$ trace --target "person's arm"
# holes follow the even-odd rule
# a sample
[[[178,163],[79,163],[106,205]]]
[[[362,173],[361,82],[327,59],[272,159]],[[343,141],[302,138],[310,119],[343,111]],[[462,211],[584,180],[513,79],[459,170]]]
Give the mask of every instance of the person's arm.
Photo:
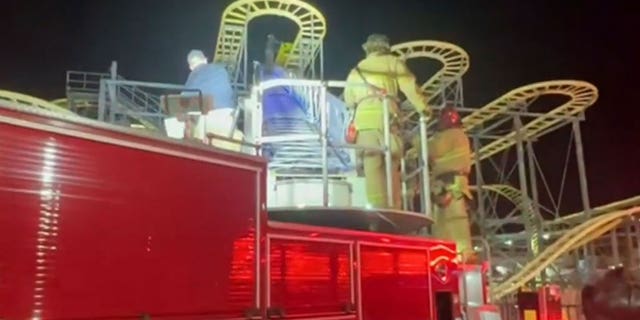
[[[346,106],[349,110],[353,110],[356,106],[357,100],[355,93],[355,83],[357,83],[355,77],[357,76],[354,70],[351,70],[351,71],[348,76],[346,82],[346,86],[344,90],[344,99]]]
[[[431,109],[428,105],[426,96],[416,82],[416,78],[403,61],[398,60],[396,69],[398,86],[409,102],[413,105],[417,112],[424,113],[426,117],[431,117]]]

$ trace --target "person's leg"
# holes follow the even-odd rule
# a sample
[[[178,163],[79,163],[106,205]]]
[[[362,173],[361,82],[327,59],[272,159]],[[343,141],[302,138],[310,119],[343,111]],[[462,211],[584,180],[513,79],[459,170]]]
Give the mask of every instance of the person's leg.
[[[443,227],[446,231],[448,239],[456,243],[457,251],[461,253],[464,261],[468,263],[473,263],[475,259],[471,238],[470,224],[467,210],[466,197],[461,197],[457,199],[454,198],[450,204],[442,211],[443,221]]]
[[[402,157],[404,153],[403,147],[403,143],[401,137],[396,134],[392,134],[392,139],[391,149],[392,157],[392,166],[391,171],[393,203],[390,207],[397,210],[402,210],[402,180],[400,164]]]
[[[384,169],[384,160],[383,153],[376,151],[363,151],[363,169],[365,177],[366,191],[369,204],[376,208],[386,208],[387,204],[386,197],[386,187]],[[366,147],[371,147],[380,148],[380,133],[375,130],[364,130],[359,132],[356,143],[361,146]]]
[[[471,263],[475,258],[471,238],[471,234],[470,225],[467,208],[467,198],[463,195],[451,198],[451,201],[442,206],[434,204],[433,215],[434,224],[433,227],[433,233],[434,237],[455,242],[458,252],[461,252],[466,261]],[[435,183],[433,187],[435,192],[440,193],[442,184]]]

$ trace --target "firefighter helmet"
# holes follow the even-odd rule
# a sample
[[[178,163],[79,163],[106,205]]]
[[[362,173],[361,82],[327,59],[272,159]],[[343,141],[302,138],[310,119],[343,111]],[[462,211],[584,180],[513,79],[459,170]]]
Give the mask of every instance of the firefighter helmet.
[[[368,36],[367,41],[362,45],[362,46],[366,53],[368,54],[376,52],[390,52],[390,43],[389,39],[386,35],[382,34],[372,34]]]
[[[457,128],[462,126],[462,124],[460,116],[453,106],[447,104],[440,112],[438,122],[438,126],[440,130],[444,130],[452,128]]]

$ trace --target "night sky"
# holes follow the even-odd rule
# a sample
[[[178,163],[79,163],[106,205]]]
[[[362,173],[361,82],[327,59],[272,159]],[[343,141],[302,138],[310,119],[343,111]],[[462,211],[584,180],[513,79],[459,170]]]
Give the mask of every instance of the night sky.
[[[638,11],[612,4],[616,1],[582,1],[580,7],[566,7],[567,1],[397,1],[315,0],[310,2],[323,12],[328,22],[325,59],[326,79],[343,79],[351,67],[362,57],[361,44],[369,33],[387,33],[394,43],[425,39],[446,41],[459,45],[471,55],[471,67],[464,79],[465,107],[480,107],[516,87],[539,81],[558,79],[579,79],[591,82],[600,89],[600,99],[587,113],[587,122],[582,125],[592,204],[596,205],[640,194],[640,152],[638,148],[640,137],[640,108],[636,85],[639,68],[638,32],[640,25]],[[118,60],[121,74],[130,79],[176,83],[183,83],[188,73],[185,58],[190,49],[199,48],[212,56],[222,11],[230,1],[216,0],[160,0],[56,1],[4,0],[0,26],[2,41],[0,52],[0,88],[29,94],[48,99],[64,97],[65,70],[107,71],[112,60]],[[569,132],[562,130],[537,143],[536,149],[551,184],[559,184]],[[295,33],[294,24],[284,19],[264,18],[251,23],[250,38],[252,57],[259,60],[267,33],[272,32],[283,40],[290,40]],[[570,174],[566,194],[566,210],[578,210],[580,202],[575,174]],[[415,67],[417,72],[435,69],[429,64]],[[431,74],[423,73],[420,80],[425,80]]]

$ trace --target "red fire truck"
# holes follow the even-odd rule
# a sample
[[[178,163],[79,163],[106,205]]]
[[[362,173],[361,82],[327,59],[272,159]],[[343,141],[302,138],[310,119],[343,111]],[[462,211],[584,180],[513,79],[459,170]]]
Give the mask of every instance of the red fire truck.
[[[461,282],[454,244],[435,239],[407,235],[427,222],[426,218],[403,213],[352,209],[296,208],[266,212],[266,163],[259,157],[233,153],[76,117],[66,117],[8,104],[0,107],[0,319],[395,319],[462,319]],[[365,227],[372,222],[381,226],[378,232],[371,232]],[[387,220],[394,220],[396,227],[383,227]]]

